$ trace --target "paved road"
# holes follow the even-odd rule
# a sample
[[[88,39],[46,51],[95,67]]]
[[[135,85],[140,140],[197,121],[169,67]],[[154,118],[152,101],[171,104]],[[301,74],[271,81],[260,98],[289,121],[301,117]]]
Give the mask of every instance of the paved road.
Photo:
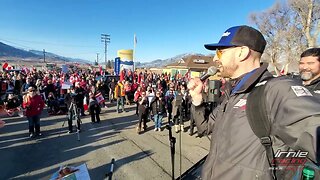
[[[49,179],[52,174],[57,171],[60,165],[78,165],[86,163],[92,180],[102,180],[109,169],[111,159],[115,158],[115,162],[114,179],[161,180],[171,179],[171,167],[170,150],[168,136],[168,129],[161,132],[153,132],[153,122],[148,123],[148,131],[140,135],[136,134],[135,127],[138,121],[137,117],[134,113],[134,105],[126,108],[130,111],[119,114],[115,112],[115,108],[110,103],[108,108],[102,110],[101,118],[102,122],[99,124],[91,124],[89,115],[82,119],[82,125],[81,140],[78,142],[76,134],[67,134],[67,123],[62,127],[66,115],[56,116],[49,116],[44,112],[41,119],[41,125],[42,137],[33,139],[28,138],[27,122],[25,118],[15,117],[1,118],[6,122],[6,126],[0,129],[0,179]],[[199,138],[191,137],[186,133],[181,133],[181,160],[182,164],[181,171],[184,172],[208,153],[209,145],[209,140],[206,138]],[[179,145],[180,140],[179,135],[173,132],[173,136],[177,136],[175,166],[175,178],[179,175],[180,170],[179,163],[180,150]]]

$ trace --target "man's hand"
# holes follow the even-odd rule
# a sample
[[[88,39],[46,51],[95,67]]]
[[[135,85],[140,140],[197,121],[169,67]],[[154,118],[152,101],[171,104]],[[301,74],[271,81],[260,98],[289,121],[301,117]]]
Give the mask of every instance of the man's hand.
[[[192,98],[192,103],[196,106],[200,105],[202,102],[202,92],[203,82],[199,79],[201,78],[195,78],[190,80],[187,86],[189,90],[190,95]]]

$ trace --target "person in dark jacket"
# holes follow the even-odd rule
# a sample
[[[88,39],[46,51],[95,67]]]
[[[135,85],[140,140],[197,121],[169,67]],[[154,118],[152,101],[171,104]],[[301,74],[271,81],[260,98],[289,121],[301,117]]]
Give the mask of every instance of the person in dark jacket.
[[[165,113],[166,112],[165,107],[165,101],[163,97],[161,97],[161,94],[159,90],[158,92],[157,90],[156,95],[151,101],[151,115],[155,117],[154,118],[155,126],[154,131],[159,131],[163,130],[161,128],[163,116]]]
[[[304,51],[301,55],[301,57],[299,65],[299,69],[302,81],[303,81],[303,85],[316,96],[320,97],[320,48],[311,48]]]
[[[145,92],[144,90],[141,94],[141,96],[138,101],[139,105],[138,112],[139,110],[139,122],[137,128],[137,133],[140,134],[141,132],[141,126],[143,122],[143,130],[146,131],[147,127],[146,122],[147,124],[148,112],[149,102]]]
[[[308,90],[295,80],[284,76],[277,78],[269,79],[273,77],[267,70],[268,64],[264,63],[260,64],[261,56],[266,46],[266,42],[262,34],[257,30],[248,26],[234,26],[225,31],[218,43],[204,45],[208,50],[217,50],[214,59],[221,74],[221,77],[231,79],[227,82],[232,85],[225,89],[225,97],[222,103],[213,110],[208,119],[204,119],[204,108],[202,92],[203,87],[203,83],[198,77],[190,80],[188,86],[192,101],[195,106],[194,118],[197,128],[199,134],[207,135],[211,134],[211,140],[210,151],[202,168],[201,178],[205,180],[224,180],[229,179],[250,180],[261,179],[265,180],[278,179],[293,179],[294,176],[301,176],[301,169],[287,170],[287,166],[279,165],[277,171],[272,170],[273,165],[269,155],[271,151],[266,152],[267,146],[273,150],[278,151],[287,152],[291,151],[295,152],[302,151],[307,152],[307,158],[303,159],[316,162],[316,154],[315,150],[316,138],[316,130],[320,123],[320,101],[311,94]],[[265,86],[261,95],[265,98],[266,113],[268,113],[267,119],[270,125],[270,133],[267,139],[260,139],[254,132],[249,123],[249,119],[246,112],[256,110],[247,108],[247,98],[255,86]],[[258,123],[260,119],[253,119]],[[316,173],[320,170],[314,169]],[[317,176],[313,179],[320,179]]]
[[[54,96],[56,96],[56,89],[54,84],[53,84],[51,79],[49,79],[48,82],[47,86],[45,86],[45,93],[47,100],[50,93],[53,93]]]
[[[33,86],[33,84],[30,77],[28,77],[27,76],[26,81],[22,86],[22,90],[21,88],[22,94],[27,94],[28,92],[28,88],[32,86]]]
[[[13,95],[14,94],[9,94],[7,99],[4,101],[5,107],[6,109],[11,110],[11,109],[15,109],[20,106],[19,100],[18,97]]]
[[[73,87],[69,89],[67,94],[66,96],[65,103],[67,104],[68,112],[68,133],[73,133],[73,122],[75,119],[76,123],[75,121],[78,133],[79,132],[81,131],[81,127],[80,112],[77,110],[80,109],[77,105],[77,93],[76,95],[75,90]]]
[[[173,87],[169,87],[171,88],[166,92],[165,96],[166,106],[168,119],[168,123],[169,125],[172,119],[173,106],[172,104],[174,100],[176,97],[177,93],[174,89]]]
[[[85,90],[81,87],[79,82],[76,82],[75,85],[75,92],[76,96],[75,98],[77,107],[80,108],[81,114],[81,116],[85,116],[84,109],[83,103],[84,105]]]
[[[180,85],[180,89],[177,93],[176,97],[172,104],[173,107],[172,114],[174,120],[175,128],[175,132],[177,133],[181,130],[185,133],[184,122],[188,117],[189,105],[189,99],[191,99],[187,90],[185,89],[187,88],[186,85]]]
[[[108,87],[109,89],[109,101],[112,102],[113,102],[115,98],[114,97],[114,93],[116,85],[115,79],[113,77],[110,83],[109,81]]]
[[[91,117],[91,122],[94,123],[100,123],[100,115],[99,117],[100,111],[101,111],[100,106],[97,100],[96,99],[95,95],[92,92],[90,95],[89,105],[89,109]]]

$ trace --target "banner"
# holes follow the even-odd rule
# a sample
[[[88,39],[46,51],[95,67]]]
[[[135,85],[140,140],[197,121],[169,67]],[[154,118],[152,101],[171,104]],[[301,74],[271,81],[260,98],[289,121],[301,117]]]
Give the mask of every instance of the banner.
[[[114,70],[117,76],[118,74],[119,76],[120,70],[120,57],[116,57],[118,58],[115,58],[115,61]]]
[[[71,83],[65,82],[64,82],[61,87],[61,89],[71,89],[69,88],[73,85]]]
[[[131,69],[133,72],[134,70],[133,53],[133,50],[131,49],[127,50],[119,50],[118,49],[117,54],[120,59],[120,67],[119,71],[123,70],[121,69],[127,69],[125,70]]]
[[[68,73],[68,65],[64,64],[60,67],[62,68],[62,72],[66,74]]]

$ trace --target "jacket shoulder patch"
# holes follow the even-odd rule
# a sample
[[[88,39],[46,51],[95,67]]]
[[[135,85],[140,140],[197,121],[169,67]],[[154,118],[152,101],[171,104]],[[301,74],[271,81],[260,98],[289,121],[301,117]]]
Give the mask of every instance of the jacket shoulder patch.
[[[312,96],[312,95],[308,89],[302,86],[291,86],[291,88],[296,95],[297,97],[306,96]]]

